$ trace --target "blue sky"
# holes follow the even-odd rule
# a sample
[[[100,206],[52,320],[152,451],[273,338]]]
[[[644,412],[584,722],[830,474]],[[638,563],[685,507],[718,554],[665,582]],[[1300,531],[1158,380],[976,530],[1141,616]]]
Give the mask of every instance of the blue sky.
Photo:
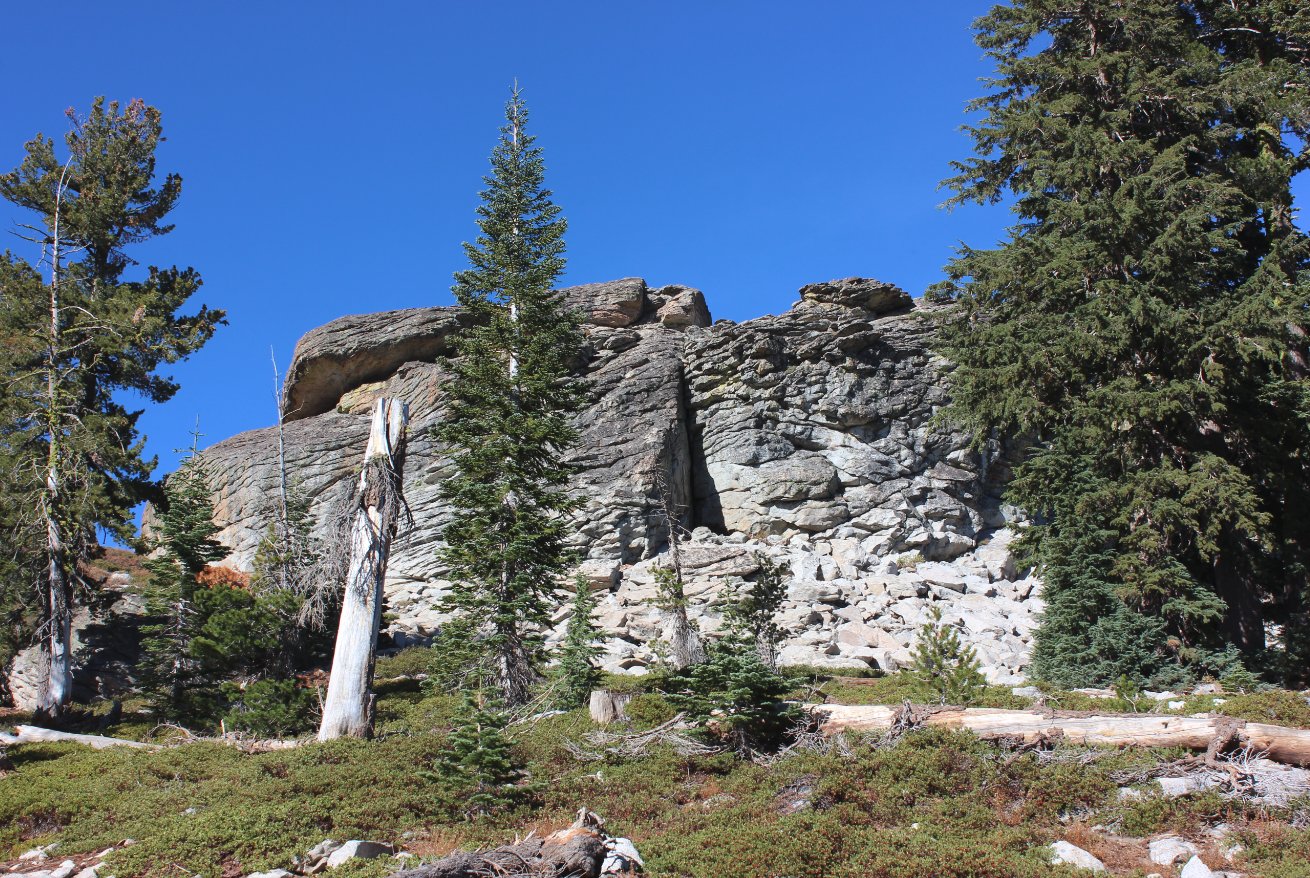
[[[785,310],[803,283],[857,274],[898,283],[916,295],[936,280],[957,242],[990,247],[1011,219],[1003,207],[941,210],[938,183],[969,150],[963,108],[989,70],[968,29],[984,2],[662,2],[213,2],[72,0],[52,14],[29,3],[6,10],[5,107],[0,119],[0,168],[19,163],[22,143],[38,131],[61,136],[65,106],[85,108],[94,95],[144,99],[162,110],[167,137],[158,167],[185,177],[174,233],[135,251],[142,263],[193,265],[207,281],[197,299],[228,310],[230,322],[205,349],[172,370],[184,388],[170,404],[151,408],[141,420],[152,450],[170,470],[197,416],[207,444],[274,420],[269,346],[284,369],[300,334],[341,314],[450,303],[451,273],[462,267],[461,242],[476,235],[473,212],[509,87],[516,77],[525,91],[557,201],[569,219],[569,284],[638,275],[655,285],[676,282],[704,289],[714,316],[740,320]]]

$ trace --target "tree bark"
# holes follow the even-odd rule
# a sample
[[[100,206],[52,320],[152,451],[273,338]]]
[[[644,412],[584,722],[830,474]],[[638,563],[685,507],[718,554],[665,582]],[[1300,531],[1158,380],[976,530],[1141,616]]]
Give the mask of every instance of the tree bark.
[[[63,349],[63,319],[60,292],[62,260],[61,243],[62,199],[70,166],[66,163],[57,186],[51,238],[51,271],[49,289],[49,321],[45,367],[46,399],[45,425],[48,443],[41,513],[46,525],[46,568],[43,607],[41,654],[44,664],[34,715],[51,721],[58,719],[71,699],[72,677],[71,654],[71,615],[68,552],[63,531],[63,475],[61,463],[64,428],[59,370]]]
[[[606,689],[597,689],[590,692],[589,705],[589,713],[592,721],[600,725],[606,725],[616,722],[623,722],[629,719],[625,709],[632,696],[624,693],[619,693]]]
[[[330,678],[318,739],[323,741],[345,736],[370,737],[373,720],[373,675],[381,616],[382,590],[391,542],[402,503],[400,486],[408,408],[401,400],[378,399],[373,414],[350,534],[350,557]]]
[[[143,749],[157,749],[158,745],[129,740],[96,735],[78,734],[58,731],[27,725],[17,725],[15,734],[0,733],[0,744],[9,745],[40,743],[76,743],[86,745],[96,749],[103,749],[111,747],[123,747]]]
[[[1032,743],[1041,739],[1058,737],[1070,743],[1115,746],[1176,747],[1207,751],[1218,741],[1250,747],[1281,763],[1310,766],[1310,731],[1244,721],[1222,716],[1208,718],[1149,714],[1067,714],[981,708],[913,707],[907,717],[902,708],[885,706],[811,705],[807,708],[821,717],[821,732],[827,735],[845,731],[883,731],[906,719],[925,726],[967,729],[986,739],[1007,738]]]

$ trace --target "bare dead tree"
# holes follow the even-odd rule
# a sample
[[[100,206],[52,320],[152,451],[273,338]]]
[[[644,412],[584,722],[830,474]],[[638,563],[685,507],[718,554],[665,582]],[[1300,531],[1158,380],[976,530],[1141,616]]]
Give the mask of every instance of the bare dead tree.
[[[380,398],[375,405],[356,497],[350,539],[351,552],[329,684],[318,738],[322,741],[344,736],[367,737],[372,733],[374,695],[372,691],[377,640],[381,619],[382,591],[391,542],[404,504],[400,485],[409,408],[400,400]]]
[[[62,212],[72,156],[63,167],[57,188],[50,238],[49,326],[44,364],[47,394],[45,412],[48,445],[41,513],[45,523],[47,567],[39,654],[44,665],[35,708],[36,717],[57,718],[71,699],[72,676],[71,657],[71,574],[63,520],[64,492],[62,467],[64,434],[67,426],[60,371],[60,365],[66,354],[62,331],[61,298],[62,245],[61,228]]]
[[[670,566],[654,568],[658,592],[657,603],[665,615],[664,639],[669,645],[669,662],[676,671],[705,661],[705,652],[699,635],[688,618],[681,554],[681,543],[688,535],[681,519],[682,510],[678,506],[662,470],[653,475],[659,503],[658,512],[667,524]]]

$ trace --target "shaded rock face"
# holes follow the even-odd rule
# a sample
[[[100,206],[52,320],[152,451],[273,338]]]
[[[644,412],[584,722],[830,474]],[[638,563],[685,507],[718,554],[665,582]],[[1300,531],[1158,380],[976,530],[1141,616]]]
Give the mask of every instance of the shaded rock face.
[[[722,533],[742,533],[752,538],[805,533],[875,538],[877,548],[919,551],[929,558],[951,558],[972,548],[987,516],[981,464],[964,435],[930,430],[928,420],[947,400],[941,378],[946,364],[928,351],[929,309],[914,309],[909,295],[885,283],[849,279],[803,287],[801,302],[789,312],[697,334],[688,341],[686,367],[695,461],[696,521]]]
[[[928,349],[932,312],[892,285],[856,277],[807,286],[789,312],[740,323],[713,323],[701,292],[678,285],[652,289],[638,278],[564,289],[564,294],[583,319],[587,342],[578,363],[590,383],[592,404],[579,416],[573,488],[584,504],[570,529],[593,587],[608,593],[597,615],[611,636],[606,667],[640,673],[651,659],[648,647],[658,628],[646,595],[669,542],[656,483],[664,482],[690,532],[688,590],[697,623],[712,634],[731,590],[757,574],[760,551],[791,568],[796,592],[788,606],[788,660],[889,666],[906,659],[911,628],[923,619],[922,602],[950,599],[959,605],[956,621],[975,642],[1012,638],[990,649],[995,680],[1007,680],[1025,665],[1030,617],[1039,607],[1033,583],[1006,571],[1008,538],[992,539],[1007,518],[995,499],[999,468],[970,450],[965,436],[930,428],[930,418],[946,401],[943,377],[949,366]],[[430,308],[342,318],[308,333],[298,345],[283,393],[288,472],[311,498],[322,528],[357,476],[371,404],[380,395],[401,396],[412,410],[403,486],[411,513],[393,548],[386,588],[394,643],[429,636],[445,621],[435,606],[448,586],[436,556],[447,514],[438,493],[451,465],[429,432],[443,414],[443,366],[462,318],[457,308]],[[214,487],[220,539],[233,550],[228,564],[249,570],[277,487],[275,428],[240,434],[204,452],[219,481]],[[950,567],[943,584],[886,572],[888,559],[907,552]],[[969,628],[992,598],[1011,602]],[[562,634],[565,616],[560,613],[547,641]]]

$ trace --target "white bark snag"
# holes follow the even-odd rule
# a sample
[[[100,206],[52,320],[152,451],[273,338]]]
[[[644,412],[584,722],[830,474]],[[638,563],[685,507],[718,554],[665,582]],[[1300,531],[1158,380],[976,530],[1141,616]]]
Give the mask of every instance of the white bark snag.
[[[350,557],[328,689],[318,739],[323,741],[345,736],[368,737],[372,730],[374,696],[372,689],[377,640],[381,618],[382,591],[391,541],[402,502],[400,494],[400,472],[409,409],[402,401],[383,398],[376,402],[372,420],[350,533]]]
[[[70,584],[68,580],[69,566],[61,519],[63,500],[62,448],[65,428],[60,387],[60,366],[63,349],[60,285],[62,281],[61,222],[62,202],[72,157],[63,169],[57,188],[51,238],[49,315],[50,319],[45,365],[47,398],[46,423],[48,442],[42,514],[45,520],[47,558],[40,656],[43,664],[35,709],[36,717],[51,719],[60,717],[72,696]]]
[[[1035,711],[948,707],[914,709],[915,718],[926,726],[968,729],[983,738],[1009,738],[1031,743],[1043,738],[1059,737],[1070,743],[1112,746],[1175,747],[1206,751],[1216,742],[1249,745],[1257,751],[1267,751],[1268,758],[1287,764],[1310,765],[1310,730],[1281,727],[1223,717],[1197,717],[1147,714],[1057,715]],[[901,709],[887,706],[812,705],[808,708],[820,716],[824,735],[845,731],[879,731],[891,729]]]

